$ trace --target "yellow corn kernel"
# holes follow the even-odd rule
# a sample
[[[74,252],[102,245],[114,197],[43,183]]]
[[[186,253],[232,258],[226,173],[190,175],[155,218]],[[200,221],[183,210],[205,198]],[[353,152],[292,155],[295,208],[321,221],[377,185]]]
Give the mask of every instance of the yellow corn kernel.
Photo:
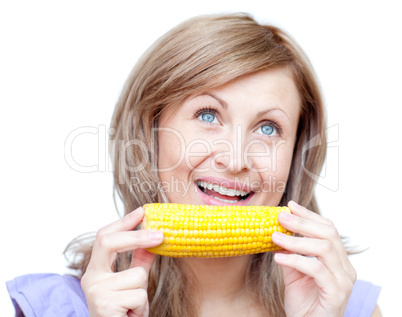
[[[164,231],[165,240],[161,245],[148,249],[151,253],[172,257],[224,257],[267,252],[281,249],[276,245],[272,243],[271,236],[274,231],[279,231],[289,235],[294,234],[281,226],[278,221],[278,214],[282,211],[290,212],[289,207],[245,206],[219,206],[172,204],[164,203],[160,204],[147,204],[143,206],[145,214],[142,224],[143,229]]]

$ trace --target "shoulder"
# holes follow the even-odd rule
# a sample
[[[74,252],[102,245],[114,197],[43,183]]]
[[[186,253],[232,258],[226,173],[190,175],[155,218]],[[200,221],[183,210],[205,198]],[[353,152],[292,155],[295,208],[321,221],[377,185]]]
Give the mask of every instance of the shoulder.
[[[12,280],[7,282],[7,288],[17,313],[22,314],[27,317],[34,316],[44,316],[48,317],[57,316],[89,316],[85,296],[82,290],[78,279],[70,275],[48,274],[30,274],[17,277]]]
[[[375,311],[377,303],[381,288],[378,286],[366,281],[357,280],[354,285],[347,307],[345,314],[346,317],[368,317],[372,316]],[[373,316],[378,316],[377,314]]]

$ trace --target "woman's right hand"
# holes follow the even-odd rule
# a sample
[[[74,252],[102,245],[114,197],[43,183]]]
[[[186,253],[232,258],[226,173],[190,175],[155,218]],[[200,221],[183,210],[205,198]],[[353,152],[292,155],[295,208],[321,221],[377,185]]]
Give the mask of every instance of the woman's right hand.
[[[106,317],[123,316],[127,316],[131,317],[138,316],[148,316],[149,307],[147,294],[148,278],[150,268],[154,258],[154,255],[144,249],[159,245],[163,240],[163,234],[160,232],[145,230],[139,230],[131,231],[142,221],[144,213],[141,207],[117,221],[106,226],[99,230],[94,244],[90,261],[86,271],[81,280],[81,285],[86,297],[89,310],[90,316],[95,317],[108,316]],[[134,250],[130,268],[124,271],[118,272],[113,272],[113,265],[118,253]]]

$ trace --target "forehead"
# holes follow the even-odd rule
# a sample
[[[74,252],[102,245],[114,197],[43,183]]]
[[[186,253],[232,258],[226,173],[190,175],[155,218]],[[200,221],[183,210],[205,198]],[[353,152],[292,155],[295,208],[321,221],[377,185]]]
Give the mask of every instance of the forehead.
[[[205,100],[200,103],[208,102],[204,99],[210,99],[220,103],[223,107],[231,110],[238,109],[247,109],[247,114],[252,115],[271,108],[278,108],[283,110],[296,121],[299,116],[301,107],[301,100],[299,92],[296,86],[293,73],[291,69],[287,67],[259,71],[255,73],[249,74],[237,79],[231,81],[215,89],[204,89],[186,98],[183,103],[174,105],[169,109],[165,109],[163,117],[169,117],[181,111],[181,107],[194,99],[199,100],[200,96]]]
[[[293,73],[289,68],[278,68],[258,72],[243,77],[226,84],[206,94],[215,97],[223,107],[232,110],[240,111],[240,116],[253,118],[272,110],[279,110],[286,115],[288,120],[295,124],[297,124],[301,109],[301,100],[300,95],[295,83]]]
[[[297,103],[299,106],[301,101],[299,93],[294,80],[293,72],[288,68],[277,68],[262,71],[247,75],[241,78],[228,83],[215,90],[217,92],[222,95],[227,95],[235,93],[235,94],[243,96],[245,103],[248,100],[252,101],[258,98],[261,99],[268,99],[272,101],[276,100],[285,102],[286,104],[291,103]]]

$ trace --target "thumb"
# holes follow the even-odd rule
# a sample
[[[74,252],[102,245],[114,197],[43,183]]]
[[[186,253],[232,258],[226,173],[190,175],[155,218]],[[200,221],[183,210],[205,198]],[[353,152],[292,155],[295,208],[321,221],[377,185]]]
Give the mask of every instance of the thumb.
[[[135,249],[133,252],[130,268],[139,267],[143,267],[146,271],[148,274],[156,254],[153,254],[144,249]]]

